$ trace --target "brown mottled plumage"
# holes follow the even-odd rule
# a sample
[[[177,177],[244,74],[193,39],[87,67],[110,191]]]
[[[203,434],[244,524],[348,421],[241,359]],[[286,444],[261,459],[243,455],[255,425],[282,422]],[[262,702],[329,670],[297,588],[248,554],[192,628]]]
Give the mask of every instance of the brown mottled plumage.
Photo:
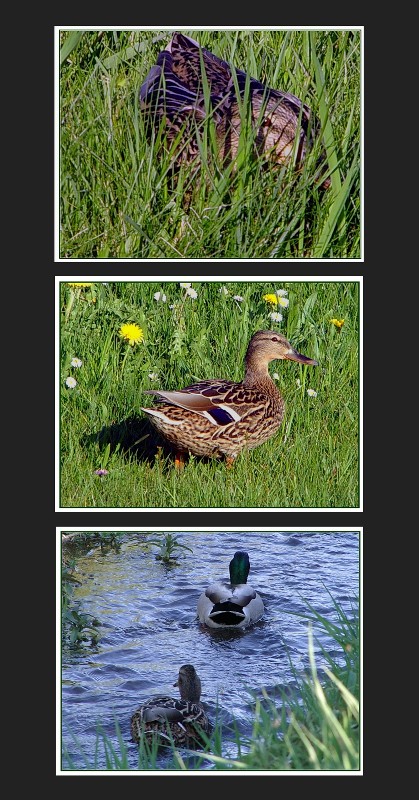
[[[172,741],[178,746],[189,747],[200,746],[206,742],[200,731],[208,735],[211,731],[211,724],[200,700],[201,694],[201,682],[193,665],[187,664],[180,667],[178,679],[173,685],[179,687],[180,700],[164,695],[155,695],[138,708],[131,718],[131,733],[133,741],[138,742],[144,737],[149,743],[155,738],[159,745],[170,745]]]
[[[243,115],[243,99],[248,98],[250,103],[255,152],[271,165],[295,163],[296,168],[301,166],[308,150],[312,146],[320,128],[309,107],[293,94],[268,87],[222,60],[185,35],[175,32],[167,46],[158,56],[156,65],[152,67],[140,89],[140,106],[142,111],[153,123],[157,131],[163,123],[169,147],[174,144],[174,163],[178,166],[183,162],[192,163],[199,154],[197,131],[210,113],[214,121],[217,145],[221,163],[225,165],[237,158]],[[324,187],[330,186],[330,179],[324,176],[327,167],[326,156],[324,151],[319,163],[319,177]],[[205,101],[202,68],[209,91],[209,103]]]
[[[271,437],[280,426],[284,413],[284,400],[268,372],[268,365],[272,360],[287,359],[310,365],[318,365],[316,361],[297,352],[279,331],[262,330],[255,333],[250,340],[245,357],[245,375],[243,381],[237,382],[226,380],[204,380],[186,387],[179,391],[146,391],[157,396],[160,404],[154,408],[141,408],[149,417],[151,422],[177,453],[183,453],[220,458],[225,457],[230,465],[241,450],[255,448]]]

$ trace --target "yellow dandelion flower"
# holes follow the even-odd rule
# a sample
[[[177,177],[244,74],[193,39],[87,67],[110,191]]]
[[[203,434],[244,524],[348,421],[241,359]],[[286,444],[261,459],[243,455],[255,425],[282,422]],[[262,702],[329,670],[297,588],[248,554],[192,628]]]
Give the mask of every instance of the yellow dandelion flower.
[[[93,282],[69,282],[68,285],[73,288],[85,288],[93,286]]]
[[[120,329],[119,334],[124,340],[128,341],[131,346],[133,346],[137,343],[143,341],[144,337],[143,331],[138,325],[134,324],[123,324]]]
[[[272,304],[273,305],[277,305],[278,303],[278,298],[276,294],[265,294],[264,296],[263,294],[263,299],[267,302]]]
[[[344,323],[344,319],[341,320],[337,319],[333,318],[335,319],[331,319],[330,322],[331,323],[336,326],[336,328],[340,331]]]

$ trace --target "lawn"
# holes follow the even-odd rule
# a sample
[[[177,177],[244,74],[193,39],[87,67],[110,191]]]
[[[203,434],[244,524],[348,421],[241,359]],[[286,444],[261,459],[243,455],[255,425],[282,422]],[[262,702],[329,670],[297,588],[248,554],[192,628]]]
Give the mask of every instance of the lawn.
[[[114,281],[78,285],[57,281],[60,338],[59,437],[59,506],[66,508],[358,508],[360,504],[359,458],[359,283],[355,281],[286,281],[277,283],[194,281],[189,289],[178,282]],[[181,472],[174,467],[173,453],[157,438],[140,407],[152,405],[154,400],[143,391],[153,389],[179,389],[200,379],[219,378],[240,381],[243,377],[243,361],[249,338],[259,329],[280,330],[298,351],[318,361],[316,368],[289,361],[272,361],[269,370],[285,399],[285,417],[278,432],[259,448],[241,453],[230,470],[222,461],[191,457]],[[129,323],[141,328],[143,339],[132,344],[120,335],[121,328]],[[269,294],[276,296],[277,305],[264,299]]]
[[[182,169],[176,185],[172,186],[170,158],[161,156],[157,141],[147,139],[145,120],[139,109],[138,90],[170,38],[170,30],[128,30],[58,31],[60,51],[59,84],[59,259],[285,259],[329,258],[358,259],[362,258],[361,213],[361,30],[274,31],[270,30],[183,30],[212,52],[270,87],[292,93],[304,101],[320,120],[332,184],[328,190],[321,189],[315,179],[316,162],[321,146],[320,138],[299,175],[293,168],[264,169],[252,155],[251,140],[244,140],[232,171],[224,170],[213,151],[210,124],[202,148],[201,180],[194,176],[189,165]],[[192,195],[188,208],[185,204],[184,188],[192,181]]]

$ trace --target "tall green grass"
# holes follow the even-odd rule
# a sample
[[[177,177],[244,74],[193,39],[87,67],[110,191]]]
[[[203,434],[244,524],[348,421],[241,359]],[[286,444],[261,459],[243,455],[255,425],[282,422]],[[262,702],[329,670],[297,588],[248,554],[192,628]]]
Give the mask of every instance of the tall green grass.
[[[306,102],[320,118],[332,185],[326,192],[316,187],[315,174],[320,141],[298,177],[292,169],[264,170],[250,156],[251,142],[243,142],[234,173],[209,167],[215,160],[210,125],[201,151],[201,182],[190,167],[182,169],[177,188],[173,189],[170,178],[170,159],[159,156],[157,142],[147,142],[145,123],[138,106],[138,88],[169,39],[171,31],[64,31],[60,31],[60,134],[59,138],[60,210],[59,257],[64,259],[107,258],[137,259],[361,258],[360,164],[361,90],[361,34],[359,30],[313,31],[184,31],[216,54],[270,86],[291,92]],[[183,188],[192,187],[192,198],[187,214],[183,198]]]
[[[358,416],[359,412],[359,284],[355,282],[228,282],[194,282],[197,298],[193,300],[178,283],[128,282],[94,283],[89,287],[72,288],[68,283],[60,282],[60,399],[59,403],[60,503],[61,507],[102,508],[354,508],[360,505]],[[300,352],[319,361],[318,367],[307,367],[288,361],[273,362],[269,367],[286,401],[286,414],[278,433],[262,446],[239,455],[231,471],[220,461],[191,458],[182,473],[174,469],[171,453],[156,436],[140,407],[154,402],[143,390],[181,388],[200,379],[223,378],[239,382],[243,377],[243,361],[248,342],[256,329],[278,328]],[[272,308],[262,295],[284,288],[288,293],[289,307],[282,309],[283,321],[271,321]],[[124,323],[135,323],[143,330],[144,340],[132,347],[118,335]],[[330,320],[336,318],[345,320],[340,332]],[[68,376],[77,381],[73,389],[66,386]],[[157,292],[166,294],[166,302],[153,298]],[[70,365],[75,357],[83,362],[79,368]],[[97,469],[107,470],[107,474],[95,474]],[[311,388],[318,396],[308,396]]]
[[[138,770],[199,770],[205,768],[220,771],[325,771],[330,772],[359,771],[362,766],[360,756],[360,707],[361,663],[359,617],[359,608],[354,606],[349,617],[335,600],[338,620],[333,623],[307,605],[309,670],[302,672],[293,667],[295,687],[286,691],[282,688],[277,697],[272,697],[263,689],[262,697],[253,695],[253,729],[250,738],[241,735],[236,720],[227,736],[220,721],[216,720],[214,729],[203,752],[163,748],[169,752],[162,763],[161,750],[140,742],[138,754]],[[127,751],[117,720],[115,724],[119,751],[102,729],[98,728],[95,760],[84,754],[85,769],[98,770],[99,754],[105,752],[107,770],[130,770]],[[333,654],[322,648],[322,658],[327,665],[320,670],[314,654],[314,624],[329,635],[334,645]],[[234,758],[224,756],[226,744],[233,734],[239,754]],[[63,751],[63,770],[77,769],[65,745]]]

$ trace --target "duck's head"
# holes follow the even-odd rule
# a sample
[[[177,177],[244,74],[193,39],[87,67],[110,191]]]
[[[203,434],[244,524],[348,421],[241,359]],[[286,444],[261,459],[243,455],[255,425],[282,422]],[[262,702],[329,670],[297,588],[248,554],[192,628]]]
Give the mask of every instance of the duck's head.
[[[201,681],[195,670],[194,666],[190,664],[187,664],[180,667],[177,681],[173,685],[179,688],[181,699],[187,701],[194,703],[199,703],[201,694]]]
[[[268,363],[274,360],[286,359],[313,366],[318,365],[317,361],[306,356],[298,352],[283,335],[276,331],[268,330],[260,330],[253,335],[249,343],[246,354],[245,359],[247,365],[256,363],[261,367],[267,367]]]
[[[230,581],[232,585],[246,584],[250,569],[250,562],[248,553],[245,551],[236,551],[229,565]]]

